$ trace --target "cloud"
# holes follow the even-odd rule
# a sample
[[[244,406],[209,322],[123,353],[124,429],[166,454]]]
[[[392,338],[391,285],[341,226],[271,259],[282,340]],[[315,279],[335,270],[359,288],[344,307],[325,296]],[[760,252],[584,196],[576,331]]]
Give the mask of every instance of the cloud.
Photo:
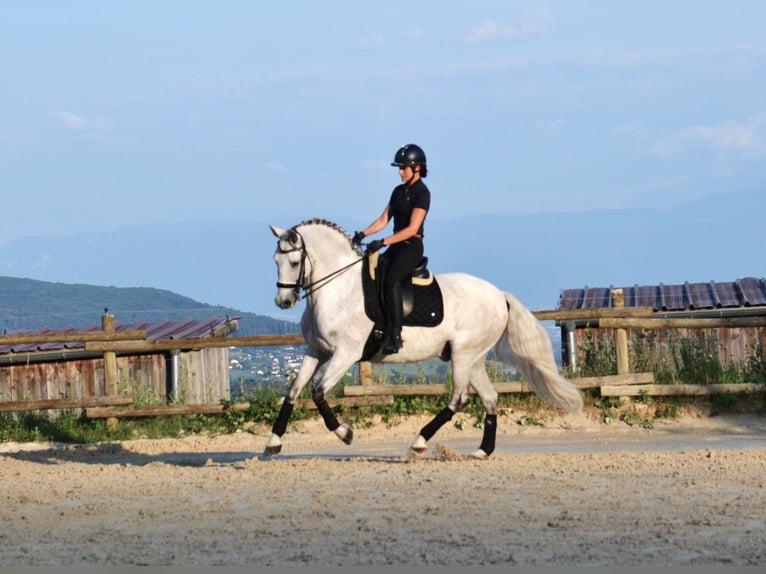
[[[549,28],[554,20],[552,14],[549,10],[539,9],[533,12],[525,13],[520,24],[516,25],[498,23],[497,21],[491,20],[475,26],[469,29],[465,38],[468,43],[479,43],[502,40],[514,40],[529,37],[543,32]]]
[[[553,119],[555,120],[538,121],[536,125],[538,129],[543,131],[550,132],[555,132],[563,130],[568,124],[567,120],[563,119]]]
[[[731,149],[760,154],[766,152],[766,145],[763,138],[766,125],[766,114],[752,117],[744,124],[733,121],[728,121],[719,126],[710,126],[698,125],[683,131],[682,135],[689,139],[698,141],[718,149]]]
[[[362,37],[358,40],[358,44],[360,48],[367,49],[382,46],[384,43],[382,35],[378,34],[374,34]]]
[[[649,135],[649,130],[641,121],[628,121],[612,129],[612,135],[619,136],[638,137],[642,138]]]
[[[652,149],[653,154],[663,157],[668,157],[682,152],[688,149],[701,146],[720,151],[728,151],[749,157],[760,156],[766,156],[766,113],[760,113],[752,116],[743,122],[730,120],[718,125],[697,125],[682,129],[668,137],[657,141]]]
[[[423,36],[423,30],[417,26],[416,28],[412,28],[404,31],[403,35],[405,39],[410,40],[408,41],[416,42],[421,40]]]
[[[58,111],[49,113],[50,117],[55,120],[67,131],[79,133],[92,133],[105,131],[112,127],[112,121],[108,118],[98,115],[88,118],[66,111]]]
[[[357,43],[358,47],[365,50],[382,47],[386,45],[386,41],[383,35],[376,33],[375,33],[358,38]],[[423,36],[423,30],[419,27],[414,27],[402,31],[400,35],[406,42],[416,43],[422,40]]]
[[[283,173],[288,171],[288,168],[284,164],[277,162],[271,162],[264,165],[264,167],[267,171],[275,173]]]

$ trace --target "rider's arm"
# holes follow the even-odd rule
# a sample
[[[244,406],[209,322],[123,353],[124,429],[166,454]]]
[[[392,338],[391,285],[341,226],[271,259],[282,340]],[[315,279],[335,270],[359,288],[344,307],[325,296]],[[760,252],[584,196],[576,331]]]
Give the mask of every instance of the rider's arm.
[[[369,236],[382,230],[386,227],[391,217],[390,212],[390,204],[386,206],[386,207],[380,216],[367,227],[363,232],[365,236]]]

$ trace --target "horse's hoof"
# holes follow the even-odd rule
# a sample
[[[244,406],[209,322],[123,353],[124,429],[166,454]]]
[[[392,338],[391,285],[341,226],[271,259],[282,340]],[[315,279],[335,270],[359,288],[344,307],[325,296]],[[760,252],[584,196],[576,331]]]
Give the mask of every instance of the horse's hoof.
[[[281,451],[282,446],[280,445],[276,445],[278,446],[267,446],[264,450],[263,456],[267,457],[272,457],[279,454]]]
[[[335,433],[345,444],[349,445],[352,443],[354,434],[352,429],[346,424],[342,424],[336,429]]]
[[[477,449],[477,450],[470,454],[469,458],[476,460],[486,460],[488,459],[490,455],[488,455],[485,451],[481,449]]]

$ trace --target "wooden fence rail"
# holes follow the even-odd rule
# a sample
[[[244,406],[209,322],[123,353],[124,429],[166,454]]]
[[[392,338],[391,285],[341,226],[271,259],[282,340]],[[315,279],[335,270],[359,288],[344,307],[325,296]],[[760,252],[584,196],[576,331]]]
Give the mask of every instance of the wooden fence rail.
[[[735,394],[761,392],[766,391],[766,385],[755,383],[738,383],[736,384],[655,384],[628,386],[605,385],[600,387],[601,396],[629,397],[642,396],[704,396],[730,393]]]
[[[0,412],[19,411],[46,410],[74,409],[81,408],[106,407],[123,406],[132,404],[134,400],[132,396],[121,396],[112,396],[96,397],[76,399],[47,399],[15,401],[8,401],[0,402]]]
[[[723,328],[745,328],[766,326],[766,316],[753,316],[751,317],[689,318],[603,318],[599,319],[599,328],[646,329],[700,329]]]
[[[205,348],[226,347],[277,346],[304,344],[305,340],[302,335],[264,335],[260,336],[234,337],[215,337],[200,339],[176,339],[152,341],[126,340],[93,340],[85,344],[86,351],[99,352],[146,353],[160,352],[177,349],[182,350],[193,350]]]
[[[344,389],[344,396],[378,396],[382,395],[401,396],[416,396],[441,395],[449,392],[449,386],[445,384],[402,384],[398,385],[347,385]],[[615,375],[600,377],[587,377],[570,379],[579,389],[597,388],[607,385],[619,387],[630,385],[646,383],[653,383],[654,379],[653,372],[622,375]],[[492,384],[499,394],[519,393],[529,393],[533,391],[530,385],[522,380],[517,382],[496,382]]]
[[[621,307],[619,308],[607,308],[560,310],[548,310],[532,311],[532,313],[539,321],[548,320],[562,321],[573,320],[600,320],[603,318],[613,318],[617,320],[624,318],[634,318],[651,317],[654,312],[653,307]]]
[[[0,336],[0,346],[10,345],[11,346],[23,344],[44,344],[51,343],[86,342],[96,341],[100,342],[115,341],[125,341],[146,340],[147,336],[147,332],[143,330],[125,330],[127,331],[113,332],[98,331],[79,333],[32,334],[28,335],[4,335]]]

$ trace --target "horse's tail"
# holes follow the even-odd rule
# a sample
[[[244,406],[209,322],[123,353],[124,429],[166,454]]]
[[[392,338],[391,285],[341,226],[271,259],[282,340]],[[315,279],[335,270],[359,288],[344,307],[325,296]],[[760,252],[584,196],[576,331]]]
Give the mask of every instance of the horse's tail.
[[[526,380],[536,393],[553,405],[562,408],[571,414],[579,414],[583,406],[583,401],[579,389],[571,382],[559,374],[550,337],[541,323],[528,309],[511,294],[505,293],[508,310],[508,324],[504,334],[497,343],[495,349],[498,357],[504,362],[512,364],[520,369]]]

